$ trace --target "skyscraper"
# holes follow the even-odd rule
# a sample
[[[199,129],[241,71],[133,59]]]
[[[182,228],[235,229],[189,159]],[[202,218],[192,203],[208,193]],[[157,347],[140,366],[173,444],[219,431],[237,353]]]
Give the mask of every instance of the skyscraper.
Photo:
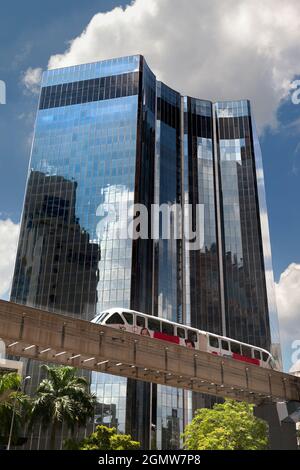
[[[38,109],[11,297],[13,301],[90,320],[98,313],[110,307],[130,308],[231,337],[279,352],[279,345],[276,307],[274,300],[271,259],[260,150],[249,102],[244,100],[214,103],[181,95],[156,79],[143,57],[139,55],[46,71],[43,77]],[[180,446],[180,433],[201,401],[201,397],[171,387],[154,385],[104,374],[91,373],[91,387],[98,399],[95,422],[117,424],[119,431],[126,431],[142,442],[143,447],[175,448]],[[183,218],[196,227],[196,206],[203,206],[203,245],[192,251],[185,239],[161,236],[159,220],[148,219],[150,229],[155,222],[159,227],[159,237],[119,238],[120,230],[132,220],[132,210],[135,204],[142,204],[151,212],[152,204],[181,205]],[[43,446],[39,437],[32,440],[32,447]],[[193,208],[190,213],[184,208],[189,204]]]

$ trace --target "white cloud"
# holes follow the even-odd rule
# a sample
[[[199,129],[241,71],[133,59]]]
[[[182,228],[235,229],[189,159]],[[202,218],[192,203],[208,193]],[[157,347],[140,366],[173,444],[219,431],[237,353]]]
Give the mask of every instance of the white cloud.
[[[281,275],[278,284],[276,284],[276,297],[278,310],[280,330],[280,334],[284,352],[286,363],[290,363],[292,354],[295,352],[292,347],[294,341],[300,340],[300,264],[292,263],[288,267]]]
[[[280,0],[225,0],[188,0],[136,0],[124,9],[118,7],[108,12],[96,14],[81,34],[70,42],[69,48],[62,54],[52,56],[49,61],[49,67],[54,68],[72,65],[119,56],[140,53],[144,55],[149,65],[160,79],[184,94],[215,100],[220,99],[251,98],[259,127],[276,124],[276,111],[281,100],[286,97],[290,90],[290,82],[299,70],[300,54],[300,1],[292,0],[284,3]]]
[[[39,93],[41,79],[42,77],[42,68],[33,68],[29,67],[25,72],[22,78],[22,81],[25,86],[27,90],[35,94]]]
[[[0,297],[4,296],[10,288],[14,268],[15,258],[18,240],[19,232],[19,224],[14,223],[9,219],[4,220],[0,220]]]

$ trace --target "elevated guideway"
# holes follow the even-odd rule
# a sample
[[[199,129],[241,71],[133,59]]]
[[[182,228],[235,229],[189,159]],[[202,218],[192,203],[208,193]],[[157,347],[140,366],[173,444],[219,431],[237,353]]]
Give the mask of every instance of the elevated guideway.
[[[300,402],[300,378],[280,372],[262,368],[249,364],[199,351],[191,350],[175,344],[123,331],[77,319],[71,317],[0,300],[0,337],[5,342],[7,354],[58,364],[71,365],[75,367],[132,378],[139,380],[172,386],[204,393],[242,400],[257,404],[269,402]]]

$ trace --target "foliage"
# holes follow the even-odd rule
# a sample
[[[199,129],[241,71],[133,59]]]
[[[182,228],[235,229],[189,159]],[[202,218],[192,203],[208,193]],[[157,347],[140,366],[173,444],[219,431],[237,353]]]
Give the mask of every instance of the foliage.
[[[130,435],[117,434],[116,428],[109,428],[100,424],[93,433],[89,436],[78,443],[70,440],[65,442],[65,448],[71,450],[134,450],[139,449],[140,443],[136,441],[133,441]]]
[[[0,375],[0,402],[5,401],[7,396],[12,392],[10,391],[16,390],[20,387],[21,383],[21,376],[14,372],[10,372],[12,373],[5,373]]]
[[[19,436],[22,429],[29,410],[29,397],[28,397],[20,391],[21,385],[21,376],[14,372],[9,373],[0,374],[0,435],[2,443],[7,443],[12,420],[14,407],[15,407],[15,413],[12,437],[13,437],[13,442],[16,442],[18,436]]]
[[[55,449],[55,435],[64,422],[71,431],[74,431],[75,425],[84,426],[88,419],[93,416],[95,403],[95,397],[89,393],[88,383],[84,377],[77,377],[75,368],[67,366],[61,367],[42,365],[47,374],[47,378],[42,381],[37,388],[36,395],[33,400],[31,420],[31,426],[36,422],[40,422],[44,428],[51,426],[51,430],[50,445],[51,449]]]
[[[212,409],[208,409],[204,408],[197,411],[191,423],[187,425],[182,436],[184,440],[184,447],[189,450],[258,450],[267,449],[268,445],[268,427],[266,422],[254,416],[253,412],[254,406],[244,402],[237,402],[233,400],[227,400],[221,404],[215,404]]]

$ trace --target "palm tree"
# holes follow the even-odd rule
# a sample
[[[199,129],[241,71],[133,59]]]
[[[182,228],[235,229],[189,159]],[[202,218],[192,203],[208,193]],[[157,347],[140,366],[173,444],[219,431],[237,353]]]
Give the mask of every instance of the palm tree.
[[[7,398],[10,394],[13,391],[18,389],[21,383],[21,377],[16,373],[14,372],[10,372],[12,373],[5,373],[0,375],[0,403],[5,402]]]
[[[67,366],[59,366],[61,367],[43,365],[42,368],[47,372],[47,377],[38,386],[35,397],[33,398],[31,418],[31,425],[39,421],[45,429],[51,426],[50,441],[50,448],[55,450],[55,438],[56,434],[62,427],[63,422],[66,424],[69,430],[74,431],[75,425],[85,425],[88,418],[92,417],[94,412],[94,408],[96,401],[94,396],[89,393],[88,383],[84,377],[77,377],[75,368]]]
[[[14,413],[13,439],[14,441],[22,428],[23,422],[25,417],[23,412],[26,411],[26,405],[29,405],[29,397],[20,391],[21,383],[21,376],[14,372],[9,373],[0,374],[0,434],[2,442],[7,443],[11,425],[13,414]]]

